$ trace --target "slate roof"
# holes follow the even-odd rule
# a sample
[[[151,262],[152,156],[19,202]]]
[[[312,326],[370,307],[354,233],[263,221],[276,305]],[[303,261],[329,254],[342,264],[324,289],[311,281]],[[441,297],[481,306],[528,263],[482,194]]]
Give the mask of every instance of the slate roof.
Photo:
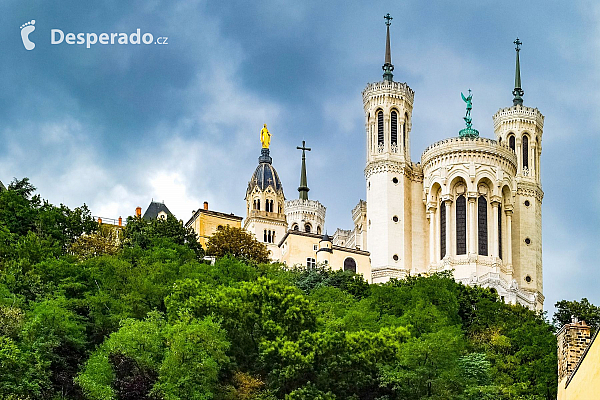
[[[164,203],[152,201],[145,212],[142,218],[146,220],[154,220],[158,218],[158,214],[162,211],[163,211],[169,215],[173,215],[169,210]]]
[[[6,188],[0,180],[0,192],[4,190],[6,190]]]
[[[272,186],[275,191],[278,192],[283,189],[281,182],[275,169],[270,163],[263,162],[258,165],[248,185],[247,194],[249,194],[257,185],[261,191],[264,191],[268,186]]]

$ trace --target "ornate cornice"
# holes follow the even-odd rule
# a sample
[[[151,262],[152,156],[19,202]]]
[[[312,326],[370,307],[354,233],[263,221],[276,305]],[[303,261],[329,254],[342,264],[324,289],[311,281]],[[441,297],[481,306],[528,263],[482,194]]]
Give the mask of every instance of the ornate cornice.
[[[517,185],[517,189],[516,193],[517,195],[533,197],[541,203],[544,197],[544,193],[540,187],[534,184],[529,184],[521,182]]]
[[[365,178],[368,179],[372,174],[379,173],[388,172],[392,172],[407,176],[409,179],[414,180],[419,178],[419,175],[415,176],[410,166],[403,162],[388,160],[377,160],[373,161],[370,161],[365,168],[364,172],[365,174]],[[422,180],[422,174],[420,174],[421,182]]]

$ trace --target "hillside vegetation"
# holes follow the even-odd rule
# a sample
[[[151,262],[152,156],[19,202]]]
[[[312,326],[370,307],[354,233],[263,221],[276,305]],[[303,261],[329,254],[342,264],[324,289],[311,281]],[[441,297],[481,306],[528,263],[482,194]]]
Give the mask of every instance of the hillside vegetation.
[[[285,270],[281,265],[261,263],[250,254],[219,257],[214,267],[202,261],[204,254],[194,234],[173,218],[150,222],[130,217],[122,233],[96,224],[85,206],[72,210],[64,206],[53,206],[35,195],[35,190],[27,180],[13,181],[8,190],[0,193],[0,399],[162,399],[166,400],[391,399],[555,399],[557,371],[555,328],[542,316],[522,307],[504,304],[489,290],[455,283],[450,272],[369,286],[359,275],[322,268]],[[247,240],[242,233],[225,230],[213,239],[213,248],[232,241]]]

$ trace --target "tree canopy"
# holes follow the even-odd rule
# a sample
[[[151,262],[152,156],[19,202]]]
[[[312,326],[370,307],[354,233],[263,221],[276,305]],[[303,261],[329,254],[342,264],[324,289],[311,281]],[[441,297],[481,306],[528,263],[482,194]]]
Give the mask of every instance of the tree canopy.
[[[175,219],[148,221],[130,217],[122,235],[115,239],[98,227],[84,206],[72,210],[44,202],[25,178],[0,193],[0,399],[140,399],[291,400],[500,399],[543,400],[555,399],[557,382],[555,327],[541,314],[522,307],[503,303],[496,294],[485,288],[465,286],[454,281],[450,272],[391,281],[385,284],[368,284],[361,275],[321,267],[296,269],[269,263],[267,249],[242,229],[225,228],[210,239],[207,253],[217,256],[215,265],[204,262],[196,236]],[[594,325],[599,309],[584,299],[580,302],[560,302],[555,318],[557,326],[574,314]]]

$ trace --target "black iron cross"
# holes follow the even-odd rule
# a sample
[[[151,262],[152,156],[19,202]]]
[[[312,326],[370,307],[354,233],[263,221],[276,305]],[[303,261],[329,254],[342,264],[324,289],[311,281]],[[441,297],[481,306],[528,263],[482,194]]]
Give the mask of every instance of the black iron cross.
[[[522,42],[519,40],[518,36],[517,39],[513,42],[516,46],[516,51],[519,51],[520,49],[520,47],[518,46],[522,45]]]
[[[393,19],[389,13],[388,13],[384,16],[384,20],[385,18],[386,20],[385,24],[388,26],[391,25],[391,20]]]
[[[305,147],[305,142],[303,139],[302,146],[303,147],[299,147],[298,145],[297,149],[302,150],[303,150],[303,155],[305,150],[310,151],[311,151],[311,148],[309,148]]]

